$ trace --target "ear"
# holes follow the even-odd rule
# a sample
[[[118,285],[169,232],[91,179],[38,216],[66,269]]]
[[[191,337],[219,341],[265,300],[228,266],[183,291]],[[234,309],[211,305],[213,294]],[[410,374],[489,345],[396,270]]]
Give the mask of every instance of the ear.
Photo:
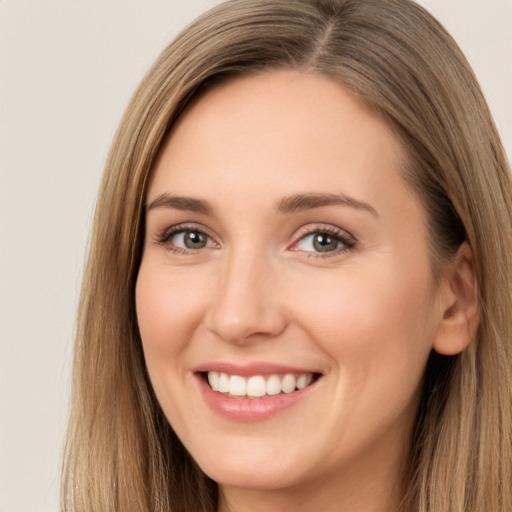
[[[453,262],[448,265],[442,282],[440,295],[442,316],[433,346],[436,352],[443,355],[454,355],[463,351],[474,339],[479,322],[479,309],[478,288],[472,250],[465,241],[459,248]]]

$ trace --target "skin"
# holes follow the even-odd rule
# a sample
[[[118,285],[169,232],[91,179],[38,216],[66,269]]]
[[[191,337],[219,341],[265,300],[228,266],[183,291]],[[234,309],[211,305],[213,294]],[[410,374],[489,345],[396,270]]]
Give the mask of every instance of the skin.
[[[148,371],[158,399],[172,427],[203,470],[221,485],[219,511],[324,511],[379,512],[396,510],[401,495],[400,472],[407,451],[426,360],[436,342],[450,346],[451,331],[446,329],[447,310],[454,311],[456,291],[447,277],[435,288],[431,271],[425,213],[420,201],[401,176],[405,154],[389,127],[330,79],[291,71],[279,71],[234,80],[209,91],[183,113],[165,142],[153,170],[148,190],[145,246],[136,289],[137,314]],[[257,361],[288,365],[320,373],[322,377],[298,403],[263,421],[243,422],[223,417],[209,407],[199,389],[196,368],[214,360],[241,365]],[[356,201],[278,213],[275,207],[287,197],[312,194],[341,194]],[[324,253],[317,252],[309,234],[334,229],[350,241]],[[153,202],[164,194],[207,201],[212,210],[190,211],[190,202],[173,206]],[[180,233],[161,239],[173,227],[207,234],[204,248],[186,248]]]

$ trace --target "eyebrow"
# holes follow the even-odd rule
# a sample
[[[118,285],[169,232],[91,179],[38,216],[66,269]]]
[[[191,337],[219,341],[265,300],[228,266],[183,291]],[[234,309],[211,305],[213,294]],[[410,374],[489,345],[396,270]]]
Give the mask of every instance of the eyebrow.
[[[337,205],[346,206],[361,210],[365,210],[378,217],[377,211],[369,204],[351,197],[344,194],[324,193],[311,193],[309,194],[299,194],[284,198],[278,202],[276,208],[278,212],[286,214],[312,209],[325,206]],[[146,212],[158,208],[167,208],[193,212],[208,215],[212,215],[214,210],[211,204],[207,201],[189,197],[177,196],[167,193],[159,194],[150,204],[146,206]]]
[[[188,211],[207,215],[211,215],[213,212],[213,208],[210,203],[204,200],[188,197],[176,196],[166,193],[164,193],[157,196],[150,204],[146,206],[146,212],[158,208],[170,208],[184,211]]]
[[[278,202],[277,206],[277,210],[282,213],[290,213],[307,210],[324,206],[337,205],[346,206],[361,210],[367,211],[378,217],[377,211],[369,204],[351,197],[344,194],[324,193],[312,193],[310,194],[300,194],[285,198]]]

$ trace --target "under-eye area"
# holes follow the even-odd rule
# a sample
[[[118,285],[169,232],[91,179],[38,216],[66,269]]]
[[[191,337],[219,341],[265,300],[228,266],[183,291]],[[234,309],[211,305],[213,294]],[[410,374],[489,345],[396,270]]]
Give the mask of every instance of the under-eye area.
[[[200,372],[200,376],[209,386],[212,390],[226,395],[231,397],[242,398],[266,398],[284,393],[287,394],[303,389],[311,385],[321,378],[321,374],[313,372],[260,375],[253,375],[247,377],[214,371]]]

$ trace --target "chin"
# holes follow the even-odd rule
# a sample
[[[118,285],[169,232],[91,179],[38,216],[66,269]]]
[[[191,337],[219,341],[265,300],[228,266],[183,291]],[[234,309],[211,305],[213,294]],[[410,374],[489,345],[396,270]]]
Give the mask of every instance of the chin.
[[[281,453],[277,453],[268,447],[256,451],[240,450],[230,453],[225,450],[215,450],[215,453],[207,454],[196,458],[196,461],[204,473],[220,485],[227,487],[235,487],[258,490],[275,490],[289,488],[301,482],[305,476],[299,469],[306,466],[304,460],[299,459],[293,460],[289,459]]]
[[[209,477],[223,487],[232,487],[264,491],[274,491],[293,487],[301,482],[300,476],[296,474],[292,474],[289,468],[255,467],[241,461],[240,462],[226,465],[201,468]]]

